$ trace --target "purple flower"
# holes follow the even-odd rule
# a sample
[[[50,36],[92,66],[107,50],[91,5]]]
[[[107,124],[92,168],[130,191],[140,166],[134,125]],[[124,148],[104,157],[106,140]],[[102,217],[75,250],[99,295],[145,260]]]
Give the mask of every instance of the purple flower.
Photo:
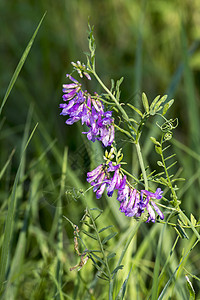
[[[123,191],[120,196],[122,197],[118,198],[118,199],[121,203],[120,207],[120,211],[125,213],[126,211],[127,206],[128,204],[130,192],[130,190],[127,184],[124,189],[123,190]]]
[[[89,74],[85,72],[82,73],[88,78],[86,79],[91,80],[91,78]]]
[[[90,118],[90,122],[88,126],[90,131],[82,133],[87,134],[88,139],[92,141],[98,140],[102,142],[102,143],[105,147],[109,146],[113,143],[114,137],[114,124],[113,126],[114,121],[112,118],[108,117],[109,116],[105,117],[105,113],[102,114],[101,108],[100,111],[95,110],[94,106],[93,105]]]
[[[90,182],[94,181],[101,173],[103,169],[103,164],[101,164],[92,171],[87,173],[87,181]]]
[[[155,221],[155,217],[156,219],[155,213],[152,207],[148,204],[147,207],[146,207],[149,214],[149,216],[147,222],[151,221],[152,222],[154,223]]]
[[[154,209],[160,217],[160,219],[164,220],[162,219],[164,219],[164,215],[163,214],[157,206],[153,201],[151,201],[151,205],[152,205]]]
[[[162,192],[160,188],[157,189],[155,193],[151,193],[151,192],[145,190],[141,190],[141,192],[137,191],[137,190],[130,187],[128,185],[126,181],[126,177],[124,176],[123,180],[122,180],[120,185],[118,188],[118,193],[117,200],[121,203],[120,207],[120,211],[126,213],[124,214],[128,217],[141,217],[141,215],[147,211],[149,216],[147,220],[147,222],[152,221],[150,222],[155,222],[156,217],[155,216],[155,212],[159,215],[160,219],[164,220],[164,216],[163,214],[157,206],[152,200],[152,198],[154,199],[155,198],[160,199]]]
[[[164,215],[152,199],[160,199],[162,196],[162,191],[159,187],[155,193],[150,192],[146,190],[141,190],[140,192],[136,189],[132,188],[127,181],[126,175],[122,176],[120,169],[121,165],[120,164],[114,165],[112,161],[107,164],[102,164],[92,171],[87,173],[87,181],[90,182],[93,187],[93,191],[96,193],[96,197],[99,199],[107,187],[107,194],[110,198],[113,194],[114,190],[118,190],[117,196],[117,200],[120,202],[120,206],[119,210],[124,213],[128,217],[141,217],[142,214],[148,212],[148,218],[146,222],[156,222],[156,212],[162,221],[164,219]]]
[[[69,116],[69,118],[66,122],[66,124],[71,125],[79,120],[89,128],[89,131],[82,133],[87,134],[87,138],[93,142],[97,140],[101,141],[105,147],[109,146],[113,143],[114,139],[114,120],[112,117],[112,112],[108,111],[104,112],[104,106],[100,100],[98,100],[98,96],[95,92],[95,97],[91,97],[91,96],[87,91],[83,92],[81,88],[81,84],[75,79],[71,75],[67,74],[66,76],[73,82],[71,83],[63,85],[63,100],[69,103],[60,104],[60,108],[62,108],[62,112],[60,114],[65,116]],[[90,79],[89,75],[86,73],[89,80]]]
[[[132,217],[136,216],[136,215],[138,212],[138,204],[140,200],[140,196],[138,191],[136,189],[135,192],[136,190],[135,194],[133,190],[131,193],[130,200],[127,206],[125,214],[128,217]]]
[[[151,197],[152,198],[154,198],[158,200],[162,198],[162,193],[164,192],[160,189],[162,188],[157,188],[156,192],[154,193],[150,192],[146,190],[142,190],[143,193]]]
[[[93,187],[93,191],[96,192],[96,197],[99,199],[102,195],[104,191],[108,181],[107,179],[107,175],[105,166],[102,164],[100,165],[92,171],[87,173],[87,181],[90,182]]]
[[[111,162],[110,161],[108,165],[104,164],[99,165],[99,166],[92,171],[87,173],[87,181],[93,186],[93,190],[96,194],[96,197],[99,198],[101,197],[106,187],[108,187],[107,193],[109,197],[110,196],[112,195],[118,180],[119,172],[120,165],[115,165]],[[113,177],[110,173],[114,172],[115,172]]]
[[[113,177],[110,181],[110,183],[108,187],[107,188],[107,194],[110,198],[113,194],[114,190],[116,187],[116,185],[118,181],[119,175],[120,177],[119,170],[120,165],[118,165],[118,168],[115,172]]]

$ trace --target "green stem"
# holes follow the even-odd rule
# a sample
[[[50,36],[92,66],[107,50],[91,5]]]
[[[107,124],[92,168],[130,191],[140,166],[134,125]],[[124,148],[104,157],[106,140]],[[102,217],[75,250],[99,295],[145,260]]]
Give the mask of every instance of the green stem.
[[[173,196],[174,204],[175,207],[178,207],[178,201],[176,193],[174,190],[170,179],[169,174],[166,167],[165,162],[164,155],[163,157],[163,153],[161,150],[161,153],[160,153],[163,165],[165,172],[168,182],[168,184]]]
[[[93,74],[97,80],[104,89],[115,103],[117,107],[122,114],[122,115],[127,122],[130,123],[129,118],[127,114],[120,104],[119,103],[115,97],[111,92],[104,84],[96,73],[94,69],[93,72]],[[136,143],[135,143],[138,157],[140,165],[144,180],[145,185],[145,189],[148,190],[148,182],[146,173],[145,169],[142,155],[141,150],[139,143],[139,138],[138,138]],[[134,137],[131,138],[136,142],[135,141]],[[131,132],[132,134],[132,131],[130,127]]]
[[[109,282],[109,300],[113,300],[113,283],[114,283],[112,278]]]
[[[102,244],[101,239],[99,235],[98,230],[96,226],[96,224],[91,212],[90,208],[88,208],[89,214],[90,214],[90,218],[92,222],[93,226],[97,236],[97,240],[101,250],[102,256],[103,254],[103,259],[105,263],[106,268],[108,273],[109,279],[109,283],[111,287],[111,279],[112,281],[110,269],[108,263],[107,257],[106,257],[104,249]],[[112,300],[112,298],[110,298],[110,287],[109,290],[109,300],[111,299]]]
[[[144,165],[143,159],[140,146],[139,141],[139,139],[136,144],[135,143],[136,147],[137,153],[141,169],[143,176],[145,187],[146,190],[148,190],[148,182],[146,172]]]
[[[97,72],[93,71],[93,74],[97,80],[104,89],[109,95],[111,98],[115,103],[117,107],[120,111],[122,114],[122,115],[127,122],[129,123],[129,119],[128,116],[125,111],[121,106],[117,100],[111,92],[104,84],[96,73]]]

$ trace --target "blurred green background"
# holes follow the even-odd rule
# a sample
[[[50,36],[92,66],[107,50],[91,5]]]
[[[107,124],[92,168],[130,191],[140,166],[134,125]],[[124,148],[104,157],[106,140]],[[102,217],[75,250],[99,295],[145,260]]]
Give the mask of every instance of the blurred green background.
[[[38,1],[0,0],[0,99],[3,99],[10,80],[26,46],[45,11],[47,13],[29,55],[3,110],[1,117],[0,148],[0,167],[3,167],[13,149],[17,149],[0,183],[1,213],[1,227],[2,233],[7,202],[19,163],[24,133],[29,113],[31,130],[38,121],[39,124],[27,152],[21,179],[16,212],[18,221],[14,231],[10,256],[11,262],[23,222],[31,185],[36,175],[39,175],[37,205],[33,206],[30,218],[35,230],[41,232],[41,241],[29,232],[25,249],[23,272],[25,275],[29,267],[32,271],[34,261],[41,272],[45,271],[45,266],[52,263],[55,249],[51,249],[56,233],[56,215],[60,185],[61,168],[64,148],[68,146],[68,174],[65,184],[65,190],[72,191],[74,196],[63,194],[63,214],[77,224],[83,214],[84,204],[80,201],[79,188],[88,189],[85,179],[87,171],[101,162],[102,149],[100,145],[88,143],[80,125],[66,126],[64,117],[60,116],[59,104],[62,100],[62,84],[66,83],[65,74],[72,71],[71,61],[85,61],[84,52],[88,51],[87,30],[88,17],[90,17],[90,23],[95,26],[94,33],[97,45],[96,58],[97,73],[109,87],[111,78],[118,79],[124,77],[121,94],[121,101],[132,103],[139,108],[142,91],[146,93],[150,101],[159,94],[167,94],[176,100],[169,113],[172,118],[179,117],[179,126],[176,130],[172,144],[178,160],[177,169],[187,181],[180,186],[179,196],[187,215],[191,213],[198,219],[200,211],[199,205],[200,145],[200,103],[199,99],[200,69],[200,2],[196,0],[143,1],[127,0],[78,0]],[[21,276],[19,282],[25,284],[24,291],[18,288],[18,299],[27,299],[31,289],[37,287],[33,299],[48,299],[47,292],[41,293],[49,287],[49,282],[40,282],[37,276],[30,271],[30,277]],[[118,205],[103,199],[97,203],[91,192],[89,203],[105,209],[106,215],[119,231],[125,231],[130,222],[118,213]],[[66,269],[76,261],[73,255],[73,232],[70,225],[66,223],[65,246],[65,256]],[[157,158],[148,137],[153,135],[151,124],[149,124],[149,131],[145,133],[142,143],[145,159],[151,167],[156,167],[153,161]],[[137,173],[138,166],[136,156],[130,144],[124,143],[125,159],[128,163],[128,170]],[[197,249],[190,262],[192,271],[198,276],[200,262]],[[76,275],[66,271],[67,292],[72,293]],[[101,92],[101,88],[95,82],[84,81],[86,90]],[[152,227],[144,224],[144,236]],[[42,239],[46,240],[47,245],[42,244]],[[146,287],[142,287],[143,295]],[[179,253],[183,247],[181,243]],[[199,288],[197,280],[196,287]]]

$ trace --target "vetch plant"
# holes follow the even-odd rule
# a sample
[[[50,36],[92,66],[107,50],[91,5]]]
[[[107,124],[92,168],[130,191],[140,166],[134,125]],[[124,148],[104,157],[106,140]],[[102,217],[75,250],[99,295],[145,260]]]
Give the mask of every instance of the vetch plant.
[[[82,132],[92,142],[100,141],[105,151],[102,162],[93,170],[87,173],[87,181],[91,186],[83,194],[84,196],[91,187],[98,200],[105,193],[115,201],[119,201],[119,209],[127,217],[136,219],[138,226],[143,222],[158,222],[170,225],[174,228],[180,237],[187,238],[186,228],[190,228],[196,236],[198,243],[200,236],[196,229],[199,225],[192,215],[189,220],[180,207],[181,202],[177,195],[177,183],[183,179],[173,175],[172,170],[176,163],[173,159],[175,155],[168,152],[170,147],[169,141],[172,137],[172,132],[178,125],[178,119],[167,119],[166,114],[175,100],[168,100],[166,95],[162,97],[158,96],[150,104],[144,92],[142,96],[143,111],[130,104],[121,103],[120,88],[123,78],[115,82],[111,79],[111,89],[107,87],[96,73],[95,54],[96,47],[92,28],[89,24],[89,47],[90,53],[86,53],[87,61],[86,65],[78,61],[76,63],[72,62],[73,72],[77,72],[82,79],[84,75],[87,80],[96,79],[102,88],[102,92],[100,95],[96,93],[92,94],[82,88],[82,84],[70,74],[65,75],[70,82],[63,85],[63,103],[59,105],[62,110],[61,115],[67,116],[66,124],[71,125],[79,121],[89,129]],[[113,287],[117,272],[122,268],[121,262],[128,247],[137,229],[134,229],[116,266],[111,271],[109,263],[110,259],[114,257],[116,253],[106,253],[106,242],[114,237],[116,233],[111,233],[102,240],[101,233],[109,229],[110,226],[98,230],[96,222],[103,212],[98,209],[87,208],[82,221],[92,232],[82,230],[87,236],[95,240],[98,245],[98,250],[92,250],[88,249],[81,237],[77,226],[67,219],[75,230],[75,251],[81,258],[81,262],[77,265],[80,270],[90,257],[97,269],[99,277],[109,282],[109,299],[113,299]],[[150,172],[148,168],[144,163],[140,142],[143,131],[149,119],[156,120],[155,124],[160,130],[160,140],[150,137],[160,158],[157,163],[162,170],[158,174],[156,171]],[[127,171],[124,166],[126,163],[123,159],[123,148],[118,149],[115,131],[120,131],[135,147],[141,172],[138,178]],[[123,299],[129,275],[128,275],[116,299]],[[152,291],[152,299],[157,299],[157,287],[154,283]],[[78,249],[78,239],[85,249],[82,255]],[[158,299],[162,298],[167,289],[168,281]],[[178,215],[178,223],[172,223],[171,219]],[[132,109],[131,115],[127,113],[127,107]],[[151,187],[157,185],[156,191]],[[101,258],[96,254],[102,253]]]

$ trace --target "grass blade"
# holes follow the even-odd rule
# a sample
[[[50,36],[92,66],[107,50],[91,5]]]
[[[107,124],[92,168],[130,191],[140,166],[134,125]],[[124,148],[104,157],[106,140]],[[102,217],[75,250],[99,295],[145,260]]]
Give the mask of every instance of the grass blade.
[[[130,270],[125,280],[124,281],[122,286],[116,298],[116,300],[123,300],[124,298],[124,296],[125,294],[128,281],[131,271],[132,270]]]
[[[155,265],[153,279],[152,296],[151,300],[155,300],[157,299],[158,287],[159,273],[160,267],[161,253],[162,243],[164,235],[164,231],[166,227],[166,224],[165,224],[162,229],[159,240],[157,250]]]
[[[11,267],[9,272],[9,276],[7,286],[6,288],[5,299],[16,299],[16,296],[17,292],[20,282],[21,277],[23,277],[22,271],[22,267],[24,260],[27,243],[26,239],[29,225],[29,220],[32,208],[32,204],[36,199],[39,186],[42,178],[42,175],[43,174],[39,173],[34,176],[32,183],[29,199],[26,207],[24,220],[23,223],[17,244]]]
[[[1,253],[0,270],[0,283],[1,289],[0,291],[2,291],[3,285],[5,278],[6,271],[8,260],[8,256],[11,238],[12,238],[13,226],[15,208],[16,200],[17,199],[16,194],[18,184],[20,176],[22,163],[23,159],[23,156],[30,141],[36,129],[38,124],[37,123],[29,137],[29,138],[23,151],[19,166],[17,172],[13,186],[13,187],[8,207],[7,218],[6,217],[4,236],[2,249]]]
[[[6,92],[1,105],[0,108],[0,116],[2,112],[2,110],[12,89],[15,83],[22,68],[25,62],[31,48],[35,38],[41,25],[46,14],[47,13],[45,13],[42,18],[34,33],[25,50],[20,60],[12,77]]]
[[[61,182],[60,191],[60,195],[58,200],[57,213],[58,223],[57,233],[58,231],[57,246],[57,257],[56,276],[56,280],[58,284],[57,289],[57,294],[56,298],[57,300],[62,299],[64,299],[62,289],[62,281],[63,267],[62,263],[63,249],[63,225],[62,214],[63,216],[62,209],[62,196],[64,192],[66,179],[67,171],[67,163],[68,151],[66,147],[65,149],[63,159],[62,171]]]
[[[15,152],[15,149],[13,149],[8,159],[5,164],[0,173],[0,181],[3,176],[9,164],[10,163]]]

